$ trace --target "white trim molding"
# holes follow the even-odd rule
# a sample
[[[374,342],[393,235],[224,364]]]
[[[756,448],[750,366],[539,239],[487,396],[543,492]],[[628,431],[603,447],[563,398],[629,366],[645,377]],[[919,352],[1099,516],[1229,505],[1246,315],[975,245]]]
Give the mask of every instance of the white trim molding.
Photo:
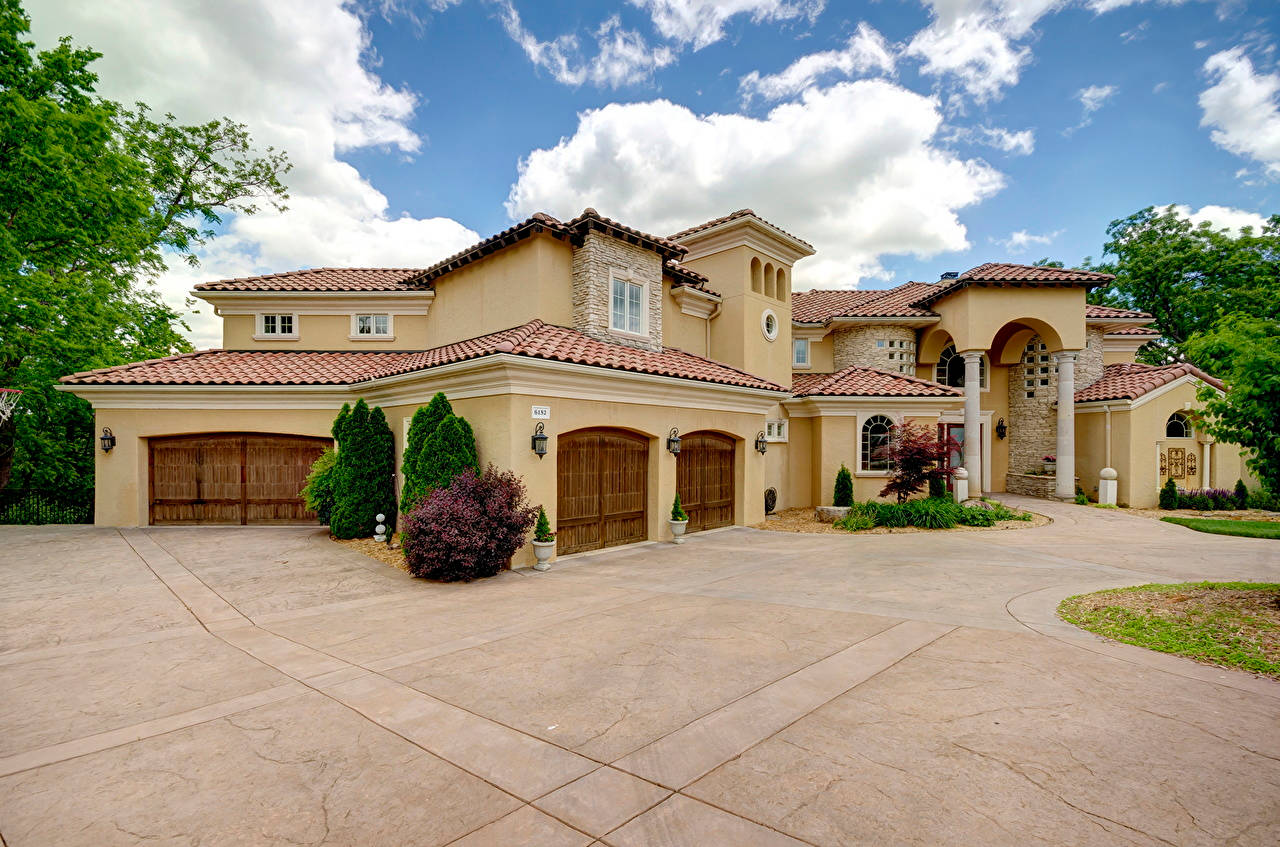
[[[361,342],[386,342],[395,340],[394,319],[394,314],[388,312],[362,311],[350,314],[349,340]],[[358,320],[361,316],[373,318],[382,317],[387,317],[387,333],[383,334],[372,333],[368,334],[358,334]],[[376,319],[372,325],[376,330]]]
[[[722,300],[719,296],[688,286],[672,286],[670,293],[683,314],[709,320]]]
[[[776,341],[780,335],[781,323],[775,311],[771,308],[766,308],[761,312],[760,323],[760,329],[765,339],[771,343]],[[770,334],[768,327],[770,318],[773,318],[773,332]]]
[[[362,313],[392,313],[400,315],[427,315],[436,293],[431,290],[412,292],[214,292],[192,291],[191,295],[211,303],[217,315],[244,315],[265,312],[323,315]]]

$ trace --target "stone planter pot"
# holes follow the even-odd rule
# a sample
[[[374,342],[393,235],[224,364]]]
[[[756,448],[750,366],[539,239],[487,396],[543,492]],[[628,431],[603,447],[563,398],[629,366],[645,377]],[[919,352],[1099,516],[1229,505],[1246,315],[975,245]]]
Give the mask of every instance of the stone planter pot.
[[[532,568],[539,571],[545,571],[549,569],[549,561],[554,556],[556,543],[553,539],[552,541],[544,542],[532,541],[536,561]]]
[[[678,544],[682,544],[685,540],[684,536],[688,525],[688,519],[681,521],[670,520],[669,523],[673,536],[673,543]]]
[[[831,523],[846,517],[851,507],[823,506],[816,507],[815,519],[822,522]]]
[[[1043,462],[1043,469],[1046,474],[1052,475],[1056,474],[1056,462]]]

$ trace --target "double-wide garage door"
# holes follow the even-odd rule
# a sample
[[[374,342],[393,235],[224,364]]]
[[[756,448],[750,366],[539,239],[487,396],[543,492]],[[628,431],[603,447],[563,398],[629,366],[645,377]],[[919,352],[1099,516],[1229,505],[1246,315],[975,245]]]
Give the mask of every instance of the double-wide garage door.
[[[316,521],[315,513],[307,510],[299,494],[312,463],[331,442],[327,439],[287,435],[215,433],[150,439],[149,464],[150,520],[151,525],[198,524],[262,525],[307,523]]]

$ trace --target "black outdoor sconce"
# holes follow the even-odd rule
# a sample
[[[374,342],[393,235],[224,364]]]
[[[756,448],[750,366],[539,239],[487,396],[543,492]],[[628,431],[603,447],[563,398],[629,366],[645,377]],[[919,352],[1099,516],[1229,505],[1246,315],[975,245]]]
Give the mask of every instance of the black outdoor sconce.
[[[762,455],[766,453],[767,449],[767,442],[765,434],[762,430],[758,434],[755,440],[755,449]]]
[[[1008,432],[1008,428],[1002,416],[998,421],[995,427],[995,431],[998,438],[1002,440],[1006,438]]]
[[[535,431],[531,439],[531,446],[533,451],[540,459],[547,454],[548,435],[545,435],[543,422],[538,422],[535,427]]]
[[[113,449],[116,444],[116,438],[109,427],[103,427],[102,434],[100,437],[101,448],[104,453],[108,453]]]
[[[668,451],[674,455],[678,455],[680,452],[681,439],[677,428],[673,427],[669,434],[666,442]]]

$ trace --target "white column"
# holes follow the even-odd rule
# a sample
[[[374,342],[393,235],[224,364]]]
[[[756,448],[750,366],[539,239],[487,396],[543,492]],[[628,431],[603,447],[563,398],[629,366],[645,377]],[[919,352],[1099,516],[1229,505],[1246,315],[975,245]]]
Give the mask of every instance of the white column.
[[[1212,468],[1211,457],[1213,440],[1206,440],[1202,442],[1201,477],[1201,487],[1206,489],[1214,487],[1212,481]]]
[[[981,377],[980,369],[983,351],[967,351],[962,354],[965,362],[964,405],[964,464],[968,478],[968,493],[971,498],[980,497],[982,492],[981,451],[982,445],[980,407]]]
[[[1058,381],[1056,494],[1059,498],[1072,499],[1075,495],[1075,463],[1074,450],[1075,446],[1074,425],[1074,366],[1079,351],[1063,351],[1054,354],[1058,369],[1057,377]]]

